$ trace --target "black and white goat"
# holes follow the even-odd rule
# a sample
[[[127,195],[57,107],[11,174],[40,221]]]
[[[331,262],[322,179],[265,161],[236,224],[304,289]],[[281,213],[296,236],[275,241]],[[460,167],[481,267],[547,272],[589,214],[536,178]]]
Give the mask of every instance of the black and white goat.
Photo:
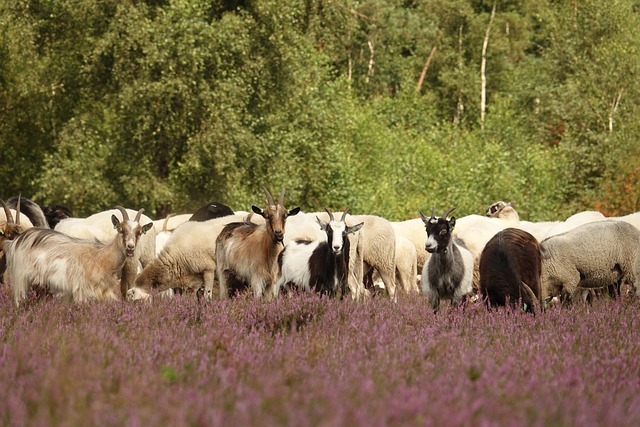
[[[329,222],[325,222],[316,217],[318,225],[326,234],[326,240],[309,240],[303,239],[293,240],[288,243],[278,257],[278,262],[281,272],[280,277],[273,289],[276,297],[282,288],[288,284],[292,284],[305,291],[315,290],[317,292],[333,297],[339,292],[341,296],[345,295],[348,284],[350,243],[348,235],[357,232],[363,226],[364,222],[351,226],[347,226],[345,219],[348,209],[344,211],[340,221],[335,221],[333,214],[329,210],[325,209],[329,216]]]
[[[100,243],[95,240],[86,240],[75,238],[54,230],[37,228],[32,228],[19,235],[15,240],[2,242],[7,262],[7,272],[13,287],[16,306],[25,297],[28,290],[34,285],[53,293],[68,297],[77,302],[89,300],[117,300],[118,276],[126,260],[133,255],[140,236],[154,226],[151,222],[143,226],[139,222],[143,209],[139,210],[135,219],[130,221],[127,211],[121,207],[117,207],[123,217],[122,222],[114,215],[110,216],[112,223],[117,232],[116,237],[109,243]]]
[[[236,285],[242,284],[250,286],[256,298],[262,297],[265,291],[273,293],[271,288],[275,283],[278,274],[277,257],[282,249],[287,217],[295,215],[300,211],[299,207],[287,211],[283,205],[284,187],[276,204],[266,188],[263,188],[267,199],[267,205],[264,210],[252,205],[252,211],[263,217],[266,222],[259,224],[247,221],[229,223],[222,230],[216,240],[215,258],[216,262],[216,275],[219,285],[220,296],[225,299],[229,294],[229,283]],[[211,290],[205,289],[205,298],[209,297]]]
[[[427,296],[434,310],[439,309],[440,299],[451,299],[453,305],[457,305],[463,301],[467,295],[472,292],[472,286],[474,262],[474,258],[470,251],[465,247],[463,241],[453,239],[453,232],[456,221],[455,217],[446,218],[455,208],[451,208],[438,218],[434,217],[435,207],[430,218],[426,218],[421,211],[420,215],[426,227],[427,237],[425,248],[431,255],[423,268],[421,280],[423,293]]]

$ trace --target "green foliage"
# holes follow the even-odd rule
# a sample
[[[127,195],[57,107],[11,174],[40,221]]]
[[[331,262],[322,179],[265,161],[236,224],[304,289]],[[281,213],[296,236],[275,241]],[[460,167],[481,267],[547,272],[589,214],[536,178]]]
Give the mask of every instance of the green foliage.
[[[420,208],[458,206],[458,215],[483,212],[487,205],[499,199],[514,200],[524,220],[556,219],[589,207],[622,214],[637,208],[637,194],[624,189],[637,183],[637,117],[640,95],[635,83],[640,68],[639,11],[633,0],[602,2],[497,1],[487,49],[487,116],[480,126],[480,61],[493,1],[461,0],[449,1],[307,2],[302,0],[229,2],[188,1],[130,2],[83,0],[18,1],[0,4],[0,182],[6,198],[20,192],[44,203],[64,203],[82,215],[122,203],[160,217],[169,212],[191,211],[210,200],[222,200],[240,211],[262,202],[261,185],[277,192],[285,186],[287,203],[310,210],[351,208],[353,212],[378,214],[396,220],[415,216]]]

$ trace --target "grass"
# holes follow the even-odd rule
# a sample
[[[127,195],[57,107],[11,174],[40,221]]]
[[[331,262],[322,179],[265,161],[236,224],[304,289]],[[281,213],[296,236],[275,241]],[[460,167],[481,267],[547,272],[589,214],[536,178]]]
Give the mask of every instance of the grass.
[[[228,301],[199,302],[189,296],[140,304],[118,303],[89,303],[77,305],[51,298],[15,308],[8,288],[0,289],[0,411],[1,425],[129,425],[387,426],[392,425],[446,426],[541,426],[640,425],[640,308],[634,300],[597,300],[592,305],[550,310],[535,316],[511,310],[488,311],[480,305],[459,309],[444,308],[435,315],[422,296],[404,297],[395,305],[383,298],[360,302],[332,300],[312,295],[297,295],[271,302],[257,301],[246,295]]]

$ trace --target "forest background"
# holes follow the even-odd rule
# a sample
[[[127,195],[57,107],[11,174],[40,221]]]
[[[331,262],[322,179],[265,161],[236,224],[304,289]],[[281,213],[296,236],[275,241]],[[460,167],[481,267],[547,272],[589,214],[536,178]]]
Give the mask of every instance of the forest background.
[[[0,186],[3,199],[20,193],[42,204],[65,204],[81,216],[119,204],[144,209],[152,216],[188,212],[215,199],[241,211],[264,202],[261,185],[276,193],[286,186],[286,204],[310,210],[351,208],[352,212],[378,214],[395,221],[416,216],[419,209],[458,207],[458,215],[481,212],[496,200],[514,200],[523,220],[560,219],[583,209],[597,209],[610,216],[640,211],[640,88],[636,83],[640,69],[640,0],[446,0],[397,1],[305,0],[214,1],[194,0],[16,0],[0,2]]]

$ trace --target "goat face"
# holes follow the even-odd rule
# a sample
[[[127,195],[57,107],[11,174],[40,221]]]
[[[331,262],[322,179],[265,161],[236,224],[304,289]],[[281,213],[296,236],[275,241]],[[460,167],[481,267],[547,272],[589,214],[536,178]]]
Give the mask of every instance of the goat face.
[[[329,210],[325,210],[329,213],[330,221],[328,222],[324,222],[316,217],[321,229],[327,233],[327,240],[333,253],[337,256],[341,255],[344,248],[345,239],[347,239],[349,234],[357,232],[364,224],[364,222],[353,226],[348,226],[344,220],[348,210],[347,208],[344,212],[340,221],[335,221],[332,214]]]
[[[287,217],[295,215],[300,211],[299,207],[287,211],[283,205],[284,191],[284,187],[282,190],[277,204],[274,202],[272,197],[266,188],[263,189],[267,197],[267,207],[263,210],[254,205],[252,209],[255,213],[262,216],[265,220],[268,229],[275,243],[283,243],[286,221]]]
[[[434,217],[434,209],[430,218],[426,218],[422,212],[420,212],[421,217],[425,225],[427,233],[427,240],[425,246],[425,250],[430,253],[440,252],[444,252],[450,244],[454,227],[456,221],[455,216],[447,219],[447,215],[455,208],[450,208],[443,216],[438,218]]]
[[[134,221],[129,220],[127,211],[120,207],[116,207],[123,213],[123,219],[122,223],[115,215],[112,215],[112,222],[119,235],[122,240],[122,246],[124,249],[127,257],[133,257],[137,243],[141,235],[146,233],[154,224],[151,222],[143,226],[140,225],[139,221],[144,209],[139,210]]]

